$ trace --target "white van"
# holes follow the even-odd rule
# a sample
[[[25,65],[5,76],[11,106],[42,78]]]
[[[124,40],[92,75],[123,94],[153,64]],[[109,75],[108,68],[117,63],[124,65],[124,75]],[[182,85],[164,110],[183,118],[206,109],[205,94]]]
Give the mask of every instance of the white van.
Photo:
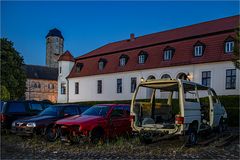
[[[131,104],[131,111],[132,123],[131,123],[133,130],[139,133],[142,141],[148,143],[155,139],[162,137],[174,135],[188,135],[187,141],[191,144],[196,144],[197,138],[197,134],[201,131],[209,129],[217,129],[222,132],[227,116],[227,114],[224,108],[221,104],[214,90],[211,88],[189,81],[178,79],[162,79],[160,80],[149,80],[140,82],[133,96]]]

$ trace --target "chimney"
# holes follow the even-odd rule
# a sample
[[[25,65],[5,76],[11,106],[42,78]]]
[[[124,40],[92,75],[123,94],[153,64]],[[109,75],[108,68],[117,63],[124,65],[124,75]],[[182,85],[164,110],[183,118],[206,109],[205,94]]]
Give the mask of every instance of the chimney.
[[[131,33],[130,36],[130,41],[134,41],[135,40],[135,36],[134,33]]]

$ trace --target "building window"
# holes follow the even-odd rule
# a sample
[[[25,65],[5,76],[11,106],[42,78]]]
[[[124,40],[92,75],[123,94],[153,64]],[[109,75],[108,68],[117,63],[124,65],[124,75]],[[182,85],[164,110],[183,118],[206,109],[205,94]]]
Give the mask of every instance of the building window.
[[[79,94],[79,83],[77,82],[75,82],[75,94]]]
[[[172,58],[172,50],[168,50],[164,51],[164,60],[171,60]]]
[[[175,49],[173,47],[167,46],[164,50],[163,56],[163,60],[166,61],[171,60],[173,57],[173,53],[174,55]]]
[[[137,78],[136,77],[132,77],[131,80],[131,93],[133,93],[134,92],[136,88]]]
[[[122,93],[122,79],[117,79],[117,93]]]
[[[203,71],[202,74],[202,85],[210,87],[211,85],[211,71]]]
[[[138,63],[140,64],[144,64],[146,62],[148,54],[144,51],[143,52],[142,50],[138,56]]]
[[[167,74],[163,74],[165,75],[162,75],[161,79],[171,79],[171,76]]]
[[[100,94],[102,93],[102,80],[98,80],[97,83],[97,93]]]
[[[48,89],[54,89],[54,84],[50,83],[49,85],[48,83]]]
[[[236,69],[227,69],[226,72],[226,89],[235,89],[236,87]]]
[[[203,46],[195,46],[194,49],[194,56],[197,57],[202,56],[203,52]]]
[[[204,52],[206,45],[203,43],[199,41],[197,41],[194,45],[194,55],[195,57],[199,57],[203,55],[204,53]]]
[[[126,64],[126,58],[122,57],[124,58],[120,58],[120,66],[125,66]]]
[[[66,83],[61,83],[61,94],[66,94]]]
[[[106,59],[102,59],[102,57],[98,62],[98,66],[99,70],[103,70],[106,65],[107,62]]]
[[[225,53],[232,53],[234,49],[234,41],[227,41],[229,42],[225,42]]]
[[[76,72],[80,72],[82,69],[83,68],[83,64],[81,63],[77,63],[76,66]]]

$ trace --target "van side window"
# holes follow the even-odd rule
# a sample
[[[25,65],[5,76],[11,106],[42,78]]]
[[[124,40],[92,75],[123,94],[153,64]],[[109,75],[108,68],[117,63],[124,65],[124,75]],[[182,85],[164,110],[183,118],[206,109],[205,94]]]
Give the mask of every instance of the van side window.
[[[195,89],[195,85],[185,84],[183,84],[184,88],[185,96],[185,101],[192,102],[198,102],[197,93]]]

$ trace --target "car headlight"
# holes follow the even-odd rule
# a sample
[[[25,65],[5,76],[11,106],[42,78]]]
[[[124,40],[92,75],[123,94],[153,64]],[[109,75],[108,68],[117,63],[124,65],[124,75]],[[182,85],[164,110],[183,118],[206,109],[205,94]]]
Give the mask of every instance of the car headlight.
[[[14,123],[13,121],[11,126],[14,127],[16,126],[15,121]]]
[[[30,127],[36,127],[36,123],[32,122],[31,123],[27,123],[27,125],[25,126]]]

